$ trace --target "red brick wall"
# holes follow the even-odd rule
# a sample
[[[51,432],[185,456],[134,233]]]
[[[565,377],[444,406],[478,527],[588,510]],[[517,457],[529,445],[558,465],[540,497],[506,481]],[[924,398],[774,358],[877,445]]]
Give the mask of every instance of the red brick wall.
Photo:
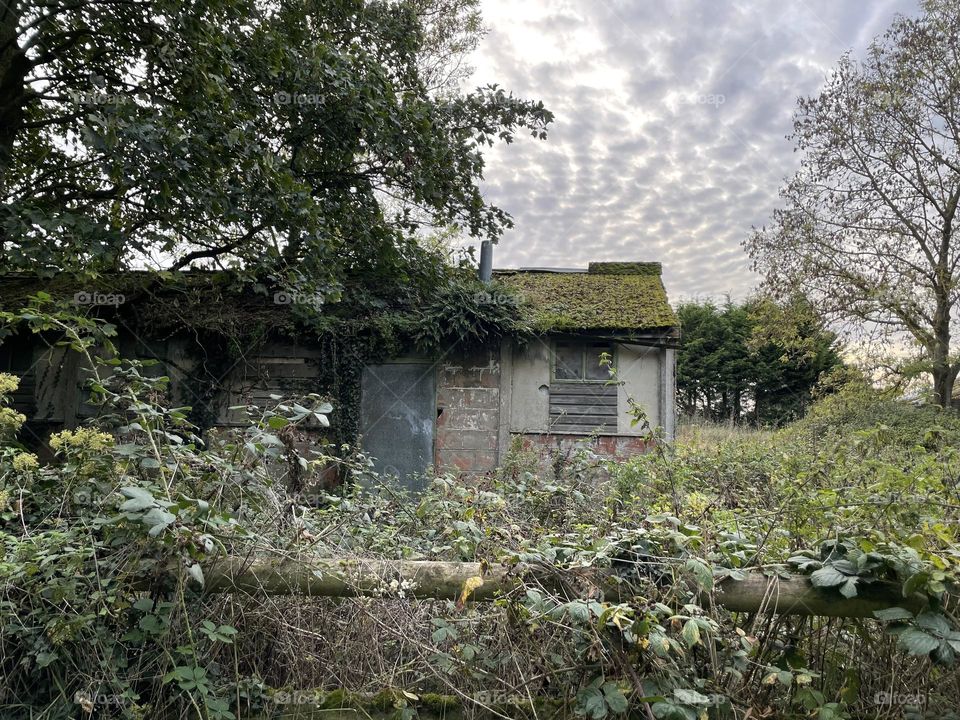
[[[444,360],[438,369],[437,390],[438,419],[436,424],[435,463],[439,472],[482,473],[492,471],[497,466],[500,395],[500,379],[499,348]]]

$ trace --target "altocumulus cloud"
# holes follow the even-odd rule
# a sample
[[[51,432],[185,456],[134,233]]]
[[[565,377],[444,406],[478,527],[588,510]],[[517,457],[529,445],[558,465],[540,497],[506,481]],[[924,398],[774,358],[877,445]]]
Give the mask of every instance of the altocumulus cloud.
[[[483,0],[484,19],[490,30],[471,60],[476,69],[472,84],[498,83],[524,97],[542,99],[557,117],[547,142],[524,139],[489,153],[484,189],[488,199],[514,215],[516,227],[505,234],[496,251],[496,267],[543,266],[578,267],[590,260],[661,259],[671,296],[744,295],[758,283],[739,244],[753,225],[763,225],[776,205],[780,182],[794,171],[798,160],[787,139],[797,96],[814,94],[843,52],[861,53],[897,14],[917,15],[918,0],[623,0],[522,0]]]

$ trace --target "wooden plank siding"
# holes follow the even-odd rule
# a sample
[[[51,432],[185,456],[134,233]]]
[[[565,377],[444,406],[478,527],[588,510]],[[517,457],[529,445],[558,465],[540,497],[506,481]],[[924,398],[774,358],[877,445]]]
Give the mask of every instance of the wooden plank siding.
[[[617,386],[597,383],[555,382],[550,385],[549,408],[550,428],[555,431],[583,433],[587,434],[597,431],[604,433],[615,433],[617,429]]]

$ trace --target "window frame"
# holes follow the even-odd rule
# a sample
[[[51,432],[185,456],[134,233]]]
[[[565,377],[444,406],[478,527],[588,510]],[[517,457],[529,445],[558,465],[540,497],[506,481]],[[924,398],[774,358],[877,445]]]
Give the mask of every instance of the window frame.
[[[605,384],[611,381],[609,376],[605,378],[586,378],[588,351],[593,347],[605,345],[611,358],[612,367],[616,367],[616,342],[594,341],[574,339],[560,339],[552,341],[550,351],[550,383],[579,384]],[[557,351],[558,345],[569,345],[580,346],[580,377],[575,379],[557,378]]]

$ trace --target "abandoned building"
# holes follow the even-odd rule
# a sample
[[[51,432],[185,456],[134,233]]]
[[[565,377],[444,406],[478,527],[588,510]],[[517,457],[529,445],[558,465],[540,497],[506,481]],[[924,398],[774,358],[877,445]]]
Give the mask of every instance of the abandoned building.
[[[604,457],[621,457],[646,450],[652,442],[650,430],[657,427],[668,440],[673,435],[675,418],[674,350],[679,340],[678,322],[668,303],[658,262],[591,263],[586,271],[533,268],[494,271],[489,293],[505,292],[493,302],[519,302],[534,332],[477,344],[450,343],[431,355],[414,352],[358,363],[356,417],[352,429],[364,451],[376,458],[376,468],[417,486],[427,468],[458,473],[482,473],[494,470],[516,437],[547,454],[581,445]],[[266,329],[259,343],[243,341],[239,352],[217,342],[202,321],[191,327],[165,322],[180,313],[183,298],[175,293],[153,294],[92,291],[71,292],[75,302],[92,304],[118,328],[115,342],[120,356],[157,360],[156,372],[170,377],[170,403],[204,408],[194,416],[200,427],[235,426],[244,421],[235,406],[268,402],[271,395],[328,394],[345,362],[331,363],[331,351],[318,336],[286,321],[296,306],[281,294],[242,301],[257,304],[256,324]],[[82,356],[28,332],[16,332],[0,343],[0,370],[22,376],[13,405],[28,418],[27,431],[38,444],[54,430],[83,423],[97,410],[87,404]],[[191,285],[195,305],[221,323],[241,301],[223,293],[213,297],[208,280]],[[24,297],[27,279],[3,278],[0,296],[10,310],[11,297]],[[330,422],[338,428],[338,409],[348,403],[335,403]],[[242,316],[237,325],[254,323]]]

